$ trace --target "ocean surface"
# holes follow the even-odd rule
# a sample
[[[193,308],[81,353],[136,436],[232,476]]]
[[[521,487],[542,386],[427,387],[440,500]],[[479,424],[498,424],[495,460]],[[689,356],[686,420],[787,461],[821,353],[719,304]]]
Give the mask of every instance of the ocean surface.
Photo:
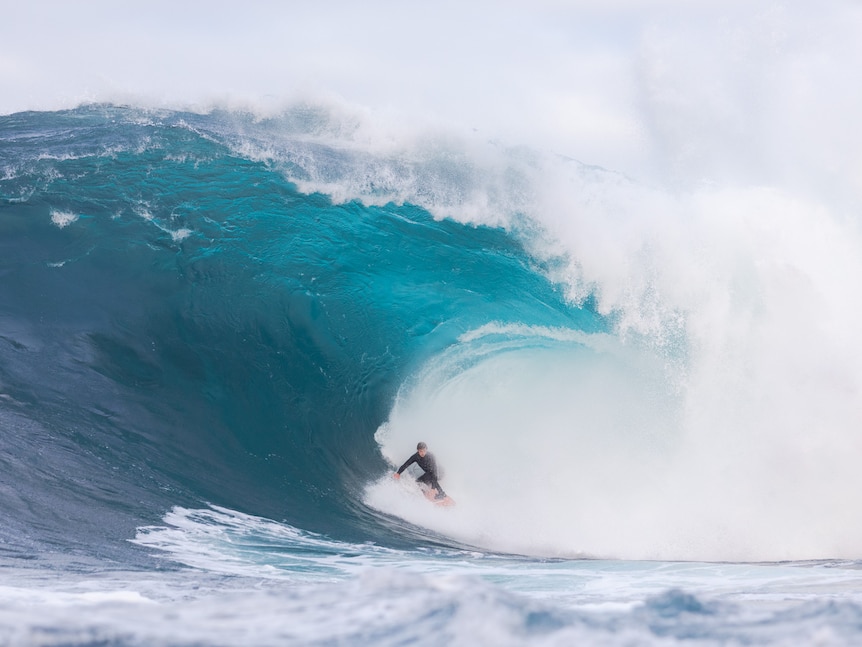
[[[858,217],[801,195],[753,187],[665,190],[565,157],[485,140],[481,134],[385,141],[367,136],[359,117],[308,102],[265,117],[235,110],[184,112],[102,104],[0,117],[0,645],[862,645],[862,522],[859,518],[862,390],[859,295],[850,289],[862,275]],[[432,507],[409,480],[390,477],[421,440],[435,453],[455,508]]]

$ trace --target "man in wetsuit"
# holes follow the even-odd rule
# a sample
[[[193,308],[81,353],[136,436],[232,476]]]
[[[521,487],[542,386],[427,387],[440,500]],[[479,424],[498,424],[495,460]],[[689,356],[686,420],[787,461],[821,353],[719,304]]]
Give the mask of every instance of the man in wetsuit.
[[[417,446],[417,452],[410,457],[398,470],[394,475],[394,478],[399,479],[403,471],[412,464],[416,463],[425,473],[417,478],[417,482],[427,485],[437,491],[433,499],[438,500],[446,499],[446,495],[438,481],[438,472],[436,462],[433,455],[427,449],[427,445],[423,442],[419,442]]]

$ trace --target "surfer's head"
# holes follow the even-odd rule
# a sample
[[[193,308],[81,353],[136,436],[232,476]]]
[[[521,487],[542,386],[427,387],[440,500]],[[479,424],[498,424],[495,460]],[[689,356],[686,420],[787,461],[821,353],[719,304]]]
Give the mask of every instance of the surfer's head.
[[[419,442],[417,445],[417,450],[420,455],[420,456],[424,457],[427,451],[427,446],[425,442]]]

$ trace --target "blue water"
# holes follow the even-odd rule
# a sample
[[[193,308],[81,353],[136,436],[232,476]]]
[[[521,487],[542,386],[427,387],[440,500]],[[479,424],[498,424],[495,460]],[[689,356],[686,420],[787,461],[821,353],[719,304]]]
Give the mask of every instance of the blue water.
[[[535,482],[511,468],[534,439],[543,456],[574,442],[527,426],[518,442],[499,422],[447,434],[423,407],[455,409],[482,396],[493,411],[504,411],[513,391],[536,403],[568,374],[629,402],[648,400],[655,420],[674,420],[675,388],[657,389],[656,382],[688,357],[685,343],[671,337],[649,363],[619,349],[617,313],[601,311],[590,293],[574,299],[555,277],[568,261],[565,252],[535,253],[543,234],[525,215],[498,225],[445,217],[417,203],[453,205],[479,172],[444,155],[420,165],[433,179],[415,184],[415,168],[405,161],[372,158],[318,138],[320,114],[297,111],[269,121],[238,113],[194,114],[97,105],[61,112],[0,116],[0,568],[0,642],[17,645],[366,644],[851,644],[862,639],[862,597],[857,562],[824,553],[819,561],[744,563],[697,561],[641,561],[593,536],[572,535],[554,507],[554,526],[511,529],[513,514],[533,520],[525,506],[481,518],[479,497],[533,496]],[[441,449],[448,491],[460,502],[451,512],[432,509],[408,489],[395,487],[387,474],[420,438]],[[650,461],[673,445],[673,431],[664,436],[605,438],[621,460]],[[364,201],[332,197],[307,187],[363,184]],[[477,457],[494,456],[498,468],[469,481]],[[637,416],[616,403],[612,422],[627,428]],[[394,188],[410,180],[413,202],[399,200]],[[515,418],[522,402],[501,417]],[[474,451],[466,465],[456,454]],[[587,427],[587,413],[571,426]]]

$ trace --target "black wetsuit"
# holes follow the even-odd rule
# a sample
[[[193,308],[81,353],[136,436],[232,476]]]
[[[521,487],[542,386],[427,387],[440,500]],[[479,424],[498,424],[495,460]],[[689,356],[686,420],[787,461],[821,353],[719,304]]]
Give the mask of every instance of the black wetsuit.
[[[436,498],[444,498],[446,495],[438,481],[438,472],[436,462],[431,452],[427,452],[423,458],[417,451],[399,468],[397,473],[401,474],[406,468],[415,462],[425,473],[417,478],[417,482],[423,483],[437,490]]]

